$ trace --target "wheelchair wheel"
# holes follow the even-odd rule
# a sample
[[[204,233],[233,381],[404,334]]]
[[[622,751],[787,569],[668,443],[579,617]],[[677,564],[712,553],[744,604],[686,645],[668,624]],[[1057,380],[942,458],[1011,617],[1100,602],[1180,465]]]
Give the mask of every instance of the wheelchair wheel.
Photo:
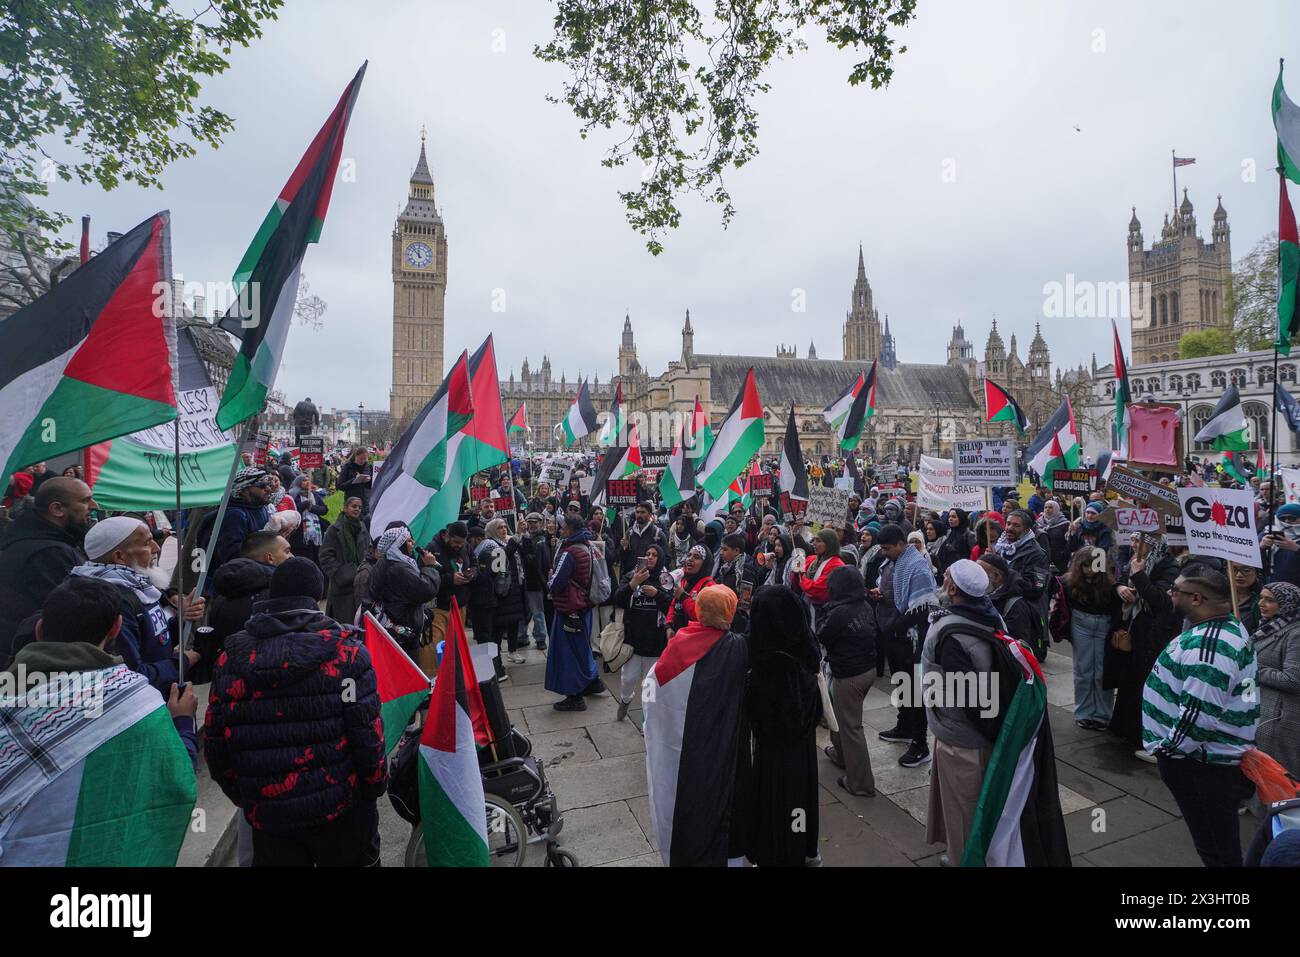
[[[488,793],[485,797],[485,807],[490,867],[517,867],[523,864],[527,848],[527,829],[517,809],[503,799]],[[413,828],[407,847],[405,858],[405,867],[427,867],[423,826],[417,823]]]
[[[575,867],[579,866],[576,856],[568,850],[556,848],[548,851],[545,863],[545,867]]]

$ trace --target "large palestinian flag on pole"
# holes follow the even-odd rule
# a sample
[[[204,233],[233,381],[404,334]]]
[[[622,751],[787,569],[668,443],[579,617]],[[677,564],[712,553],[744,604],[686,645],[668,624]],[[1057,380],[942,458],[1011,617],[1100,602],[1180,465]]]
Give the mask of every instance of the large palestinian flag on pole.
[[[616,393],[606,420],[598,438],[598,445],[605,447],[612,447],[617,446],[622,438],[625,416],[623,406],[622,387],[621,382],[617,385]]]
[[[697,470],[699,485],[714,499],[722,498],[731,482],[744,470],[753,456],[763,447],[765,424],[761,402],[756,385],[752,366],[747,372],[736,398],[718,430],[708,453]]]
[[[561,424],[565,445],[570,445],[596,430],[598,420],[586,381],[581,379],[573,402],[566,417]]]
[[[1289,200],[1285,176],[1279,176],[1280,195],[1279,208],[1277,331],[1275,338],[1275,350],[1286,357],[1290,355],[1291,342],[1300,332],[1300,299],[1297,295],[1297,288],[1300,283],[1300,235],[1297,231],[1295,216]]]
[[[487,744],[484,708],[457,605],[453,598],[444,653],[434,685],[429,710],[420,743],[418,770],[420,807],[427,864],[432,867],[489,866],[486,805],[478,758],[478,746]]]
[[[510,461],[509,447],[497,375],[493,335],[489,335],[470,358],[468,364],[474,414],[466,430],[467,441],[466,450],[470,457],[467,467],[471,468],[470,475]]]
[[[100,507],[111,512],[176,508],[175,443],[178,430],[180,446],[181,507],[186,508],[218,505],[225,493],[227,480],[238,449],[233,436],[216,427],[215,414],[220,399],[199,353],[191,327],[176,330],[180,388],[177,407],[179,422],[163,424],[86,448],[86,478]]]
[[[807,502],[810,496],[808,478],[799,440],[794,404],[792,402],[788,418],[779,466],[779,490],[783,497],[787,495],[793,501]],[[793,507],[782,511],[792,512],[801,510]]]
[[[665,507],[671,509],[694,495],[695,489],[694,460],[688,456],[683,435],[689,424],[683,422],[678,431],[674,447],[661,476],[658,488]]]
[[[366,611],[364,641],[375,671],[380,702],[386,752],[390,753],[398,745],[403,732],[422,703],[429,697],[431,689],[430,680],[370,613]]]
[[[1249,435],[1249,427],[1240,398],[1237,385],[1232,382],[1219,400],[1206,423],[1195,435],[1194,442],[1208,444],[1217,451],[1242,451],[1251,447],[1253,437]]]
[[[1028,447],[1026,458],[1028,466],[1041,477],[1042,484],[1051,489],[1054,485],[1053,472],[1058,469],[1075,469],[1079,466],[1080,454],[1077,429],[1068,396]]]
[[[5,708],[5,720],[0,722],[0,848],[0,864],[12,867],[173,867],[189,827],[197,793],[193,766],[159,692],[143,677],[121,664],[99,671],[52,677],[50,684]],[[66,683],[92,675],[97,685]]]
[[[473,473],[469,456],[461,450],[468,440],[467,429],[474,415],[467,353],[462,352],[435,395],[404,432],[376,478],[371,498],[371,537],[378,537],[391,521],[401,521],[408,525],[417,544],[426,545],[443,529],[459,517],[463,489]]]
[[[867,418],[874,416],[877,361],[873,361],[869,375],[866,379],[860,374],[849,388],[823,410],[823,416],[836,434],[840,449],[851,452],[858,446]]]
[[[306,246],[319,241],[327,211],[350,117],[367,66],[363,64],[305,153],[262,224],[235,272],[234,283],[238,299],[218,325],[242,341],[217,414],[218,425],[225,430],[260,412],[279,368],[293,316]]]
[[[676,634],[646,677],[644,695],[644,729],[651,824],[655,830],[662,859],[669,866],[724,865],[728,856],[728,815],[734,783],[734,758],[746,672],[747,651],[744,638],[693,622]]]
[[[1012,423],[1022,437],[1027,431],[1030,423],[1025,413],[1010,393],[991,379],[984,378],[984,387],[986,406],[986,422],[1005,421]]]
[[[1122,456],[1127,454],[1127,446],[1129,435],[1128,405],[1132,399],[1127,366],[1115,321],[1112,319],[1115,384],[1114,388],[1116,409],[1116,416],[1115,420],[1117,440],[1116,447]]]
[[[5,477],[29,465],[106,440],[172,421],[177,416],[177,343],[172,309],[169,214],[161,211],[130,231],[35,301],[0,323],[0,463]]]

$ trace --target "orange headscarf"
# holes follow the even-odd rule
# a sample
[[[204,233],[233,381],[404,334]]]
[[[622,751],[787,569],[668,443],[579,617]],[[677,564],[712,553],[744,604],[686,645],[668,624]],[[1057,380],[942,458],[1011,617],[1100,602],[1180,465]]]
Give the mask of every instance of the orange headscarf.
[[[726,629],[731,625],[738,603],[737,594],[724,585],[711,585],[701,590],[695,600],[698,619],[700,623],[710,627]]]

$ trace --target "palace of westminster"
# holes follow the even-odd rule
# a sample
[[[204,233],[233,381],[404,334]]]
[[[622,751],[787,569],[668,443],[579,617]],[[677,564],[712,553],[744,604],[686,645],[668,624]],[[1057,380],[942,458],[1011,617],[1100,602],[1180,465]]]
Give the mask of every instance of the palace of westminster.
[[[984,423],[983,378],[989,377],[1010,392],[1028,415],[1033,433],[1069,395],[1087,455],[1109,446],[1114,417],[1112,363],[1053,370],[1048,346],[1039,328],[1022,358],[1014,333],[1005,343],[994,318],[979,359],[962,323],[954,324],[943,364],[899,362],[888,316],[881,321],[860,248],[842,334],[842,359],[820,358],[811,342],[804,356],[783,345],[766,357],[697,353],[690,311],[684,313],[680,356],[656,375],[639,362],[631,317],[625,316],[617,352],[618,374],[609,381],[587,383],[597,412],[606,412],[620,384],[628,411],[689,414],[697,395],[715,422],[728,410],[749,368],[753,366],[767,421],[765,452],[779,453],[792,403],[806,457],[835,456],[835,441],[820,412],[878,358],[877,409],[863,438],[862,453],[872,459],[916,461],[919,454],[950,454],[954,440],[1014,434],[1010,423]],[[1135,209],[1127,233],[1129,281],[1150,292],[1149,312],[1131,323],[1130,372],[1136,396],[1181,404],[1193,427],[1204,421],[1229,378],[1240,386],[1248,417],[1266,414],[1271,401],[1271,361],[1246,353],[1212,359],[1178,360],[1178,340],[1187,333],[1229,323],[1225,308],[1232,262],[1227,214],[1220,202],[1214,213],[1210,244],[1198,235],[1193,206],[1185,191],[1183,201],[1165,221],[1159,238],[1147,249]],[[444,302],[447,278],[447,234],[434,200],[434,183],[422,143],[406,204],[392,232],[393,330],[391,413],[398,422],[409,420],[432,396],[443,375]],[[579,382],[554,373],[549,355],[535,367],[527,360],[500,383],[507,418],[524,402],[535,448],[555,448],[554,432],[572,403]],[[1297,370],[1292,363],[1281,367],[1279,377],[1294,388]],[[1254,392],[1266,396],[1263,408],[1251,402]]]

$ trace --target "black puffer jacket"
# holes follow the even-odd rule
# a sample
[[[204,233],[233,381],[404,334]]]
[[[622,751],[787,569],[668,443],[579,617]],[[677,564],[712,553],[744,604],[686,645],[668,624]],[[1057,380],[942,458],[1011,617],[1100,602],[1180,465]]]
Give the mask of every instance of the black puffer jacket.
[[[205,753],[211,775],[257,830],[293,831],[325,824],[355,806],[379,798],[386,788],[387,767],[375,671],[356,629],[341,625],[321,613],[310,598],[281,598],[259,602],[246,630],[229,636],[213,677],[205,723]]]
[[[1035,605],[1024,598],[1020,576],[1012,569],[1008,578],[996,591],[992,592],[989,596],[995,608],[1002,617],[1006,627],[1006,633],[1023,641],[1037,652],[1043,639],[1041,626],[1035,625],[1036,613]]]
[[[382,605],[384,611],[394,623],[418,635],[423,629],[426,619],[424,605],[437,597],[441,581],[438,567],[421,565],[418,571],[405,563],[382,556],[371,570],[369,585],[370,602]]]
[[[864,581],[856,566],[846,565],[832,571],[827,582],[828,601],[821,608],[817,617],[817,638],[825,648],[833,677],[844,679],[856,677],[875,668],[877,659],[876,646],[877,625],[875,611],[867,601]]]
[[[15,520],[0,536],[0,668],[6,667],[12,654],[11,643],[20,622],[39,611],[50,592],[67,578],[72,568],[86,562],[79,536],[46,520],[32,511],[28,511]]]

